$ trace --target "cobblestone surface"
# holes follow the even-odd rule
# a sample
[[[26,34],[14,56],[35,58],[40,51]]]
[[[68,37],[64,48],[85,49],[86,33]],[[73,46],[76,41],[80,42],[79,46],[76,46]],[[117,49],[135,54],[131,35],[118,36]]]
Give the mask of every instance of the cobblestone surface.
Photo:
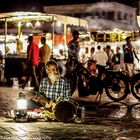
[[[114,121],[116,120],[101,119],[97,121],[93,121],[87,124],[70,123],[54,122],[43,122],[23,123],[16,123],[11,120],[12,121],[5,119],[2,118],[0,124],[0,139],[21,140],[28,140],[32,139],[39,140],[43,139],[46,140],[51,140],[49,139],[55,140],[60,139],[65,140],[78,139],[76,140],[82,139],[91,140],[95,139],[96,140],[125,140],[127,139],[132,140],[139,139],[140,137],[139,135],[140,131],[139,129],[140,125],[139,121],[135,121],[127,122],[118,120]]]
[[[0,116],[1,114],[0,121],[0,140],[55,140],[60,140],[58,139],[67,140],[77,140],[81,139],[86,140],[135,140],[140,139],[140,135],[139,137],[140,131],[140,122],[139,117],[140,119],[140,113],[139,108],[132,109],[133,115],[136,119],[127,117],[121,117],[126,115],[127,110],[126,106],[121,106],[119,110],[110,110],[113,108],[107,109],[112,111],[109,115],[105,116],[105,113],[108,113],[106,108],[99,108],[99,110],[90,110],[87,114],[87,119],[84,124],[79,122],[81,121],[70,122],[72,123],[52,122],[44,122],[44,120],[36,121],[37,122],[20,123],[14,122],[12,118],[4,118],[3,116],[6,111],[11,109],[11,108],[15,109],[16,107],[16,101],[18,97],[19,92],[24,92],[26,95],[27,99],[31,97],[32,96],[32,92],[28,88],[24,90],[20,89],[17,87],[10,88],[4,87],[0,87]],[[95,97],[91,96],[84,98],[79,99],[77,95],[75,93],[74,98],[79,100],[93,102],[95,98]],[[131,103],[134,103],[138,101],[134,99],[131,95],[124,101],[131,101]],[[103,103],[109,101],[105,95],[104,94],[104,98],[101,103]]]

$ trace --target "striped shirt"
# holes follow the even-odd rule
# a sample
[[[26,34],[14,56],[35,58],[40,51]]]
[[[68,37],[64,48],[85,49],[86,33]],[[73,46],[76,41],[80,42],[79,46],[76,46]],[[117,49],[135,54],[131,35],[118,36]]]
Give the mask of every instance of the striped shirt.
[[[60,96],[62,99],[66,99],[70,97],[70,84],[63,78],[62,77],[53,84],[49,81],[48,77],[47,77],[43,79],[40,84],[39,88],[39,92],[43,92],[46,96],[47,97],[54,101]]]

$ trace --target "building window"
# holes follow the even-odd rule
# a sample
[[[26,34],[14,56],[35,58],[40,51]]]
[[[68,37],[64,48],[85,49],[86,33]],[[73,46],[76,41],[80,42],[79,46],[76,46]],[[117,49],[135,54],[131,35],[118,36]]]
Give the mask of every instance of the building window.
[[[128,18],[128,14],[126,12],[124,15],[124,20],[127,20]]]
[[[133,15],[130,15],[130,24],[133,24]]]
[[[102,11],[102,18],[104,18],[105,20],[106,16],[106,12],[104,11]]]
[[[118,20],[122,20],[122,12],[119,11],[118,14]]]
[[[93,13],[89,12],[91,13],[87,12],[85,13],[80,13],[79,16],[81,18],[87,18],[88,17],[92,18],[93,17]]]
[[[107,16],[109,20],[114,20],[114,13],[115,12],[111,11],[107,13]]]
[[[100,18],[100,12],[95,12],[95,18]]]

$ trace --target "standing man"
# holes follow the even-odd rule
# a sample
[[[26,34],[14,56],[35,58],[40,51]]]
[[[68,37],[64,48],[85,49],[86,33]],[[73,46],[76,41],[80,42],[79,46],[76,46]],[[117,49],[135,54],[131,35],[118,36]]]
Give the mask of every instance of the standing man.
[[[112,61],[113,69],[120,71],[120,70],[124,70],[124,66],[122,62],[123,58],[123,56],[121,52],[120,51],[120,47],[117,47],[116,50],[116,52],[112,58]]]
[[[112,53],[110,45],[107,45],[106,47],[106,51],[108,58],[107,64],[112,70],[112,63],[113,51]]]
[[[16,40],[17,49],[16,47],[16,52],[17,54],[22,52],[23,48],[23,44],[21,40],[18,38]]]
[[[39,72],[39,84],[43,78],[43,74],[45,70],[45,66],[48,61],[50,60],[51,50],[49,46],[47,45],[46,44],[46,39],[47,38],[43,37],[41,39],[41,44],[43,45],[40,49],[39,53],[39,57],[40,59],[38,68]]]
[[[131,37],[126,37],[125,42],[126,40],[126,44],[123,45],[124,60],[125,65],[125,69],[131,77],[132,75],[133,77],[134,69],[134,55],[135,57],[139,62],[139,60],[137,56],[134,48],[131,43]]]
[[[97,49],[99,51],[95,52],[93,59],[94,58],[95,61],[96,59],[97,63],[97,67],[99,71],[99,74],[102,74],[104,72],[108,59],[108,57],[105,51],[101,50],[101,46],[99,45],[98,44]]]
[[[28,39],[29,44],[27,48],[27,63],[28,69],[27,74],[27,78],[23,84],[22,87],[23,88],[26,86],[31,77],[32,77],[35,85],[33,86],[35,87],[34,90],[38,90],[39,84],[38,79],[36,73],[36,69],[38,65],[39,61],[39,47],[35,44],[33,40],[33,36],[29,36]]]
[[[79,54],[80,48],[78,40],[79,36],[79,32],[76,30],[75,29],[72,33],[73,38],[68,44],[68,59],[66,65],[67,70],[66,73],[65,77],[69,79],[70,79],[71,92],[71,96],[72,95],[74,91],[73,89],[77,88],[76,87],[76,83],[77,79],[76,77],[72,78],[71,77],[71,73],[77,63],[78,63],[79,59]]]
[[[95,48],[93,46],[90,50],[90,58],[88,59],[93,60],[94,60]]]
[[[78,40],[79,36],[79,32],[76,30],[75,29],[72,33],[73,38],[68,44],[68,63],[73,64],[75,65],[79,60],[79,54],[80,48]]]

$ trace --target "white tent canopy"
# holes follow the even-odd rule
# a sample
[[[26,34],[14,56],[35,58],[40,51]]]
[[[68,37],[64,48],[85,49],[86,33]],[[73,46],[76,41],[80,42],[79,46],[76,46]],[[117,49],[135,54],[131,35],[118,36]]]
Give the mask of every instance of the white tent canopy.
[[[8,23],[9,22],[26,22],[36,20],[52,21],[53,20],[58,21],[64,24],[70,25],[79,26],[87,27],[88,25],[88,24],[87,20],[85,20],[78,18],[68,16],[53,14],[48,14],[37,12],[10,12],[6,13],[0,13],[0,20],[3,21],[6,19]]]
[[[88,27],[88,23],[87,20],[85,20],[78,18],[67,16],[55,14],[49,14],[57,18],[57,21],[59,21],[64,24],[77,26]]]
[[[7,22],[26,22],[34,20],[42,20],[51,21],[53,20],[53,16],[46,14],[38,12],[11,12],[7,13],[0,13],[0,20],[5,20],[6,18]],[[56,18],[55,19],[56,21]]]
[[[5,31],[4,29],[5,36],[5,40],[4,45],[5,43],[5,49],[6,47],[6,42],[7,28],[8,30],[7,23],[10,22],[17,22],[15,23],[22,22],[20,23],[24,22],[28,22],[30,21],[39,20],[37,21],[42,20],[48,22],[52,21],[53,24],[56,21],[58,21],[64,24],[64,29],[65,45],[66,48],[66,26],[68,25],[81,26],[86,28],[87,26],[88,28],[88,22],[85,20],[78,18],[68,16],[53,14],[49,14],[37,12],[24,12],[20,11],[18,12],[12,12],[4,13],[0,13],[0,21],[4,21],[5,23]],[[54,42],[54,25],[52,28],[52,32],[53,40]],[[20,37],[20,28],[22,27],[18,26],[18,34]],[[53,47],[53,44],[52,45]]]

